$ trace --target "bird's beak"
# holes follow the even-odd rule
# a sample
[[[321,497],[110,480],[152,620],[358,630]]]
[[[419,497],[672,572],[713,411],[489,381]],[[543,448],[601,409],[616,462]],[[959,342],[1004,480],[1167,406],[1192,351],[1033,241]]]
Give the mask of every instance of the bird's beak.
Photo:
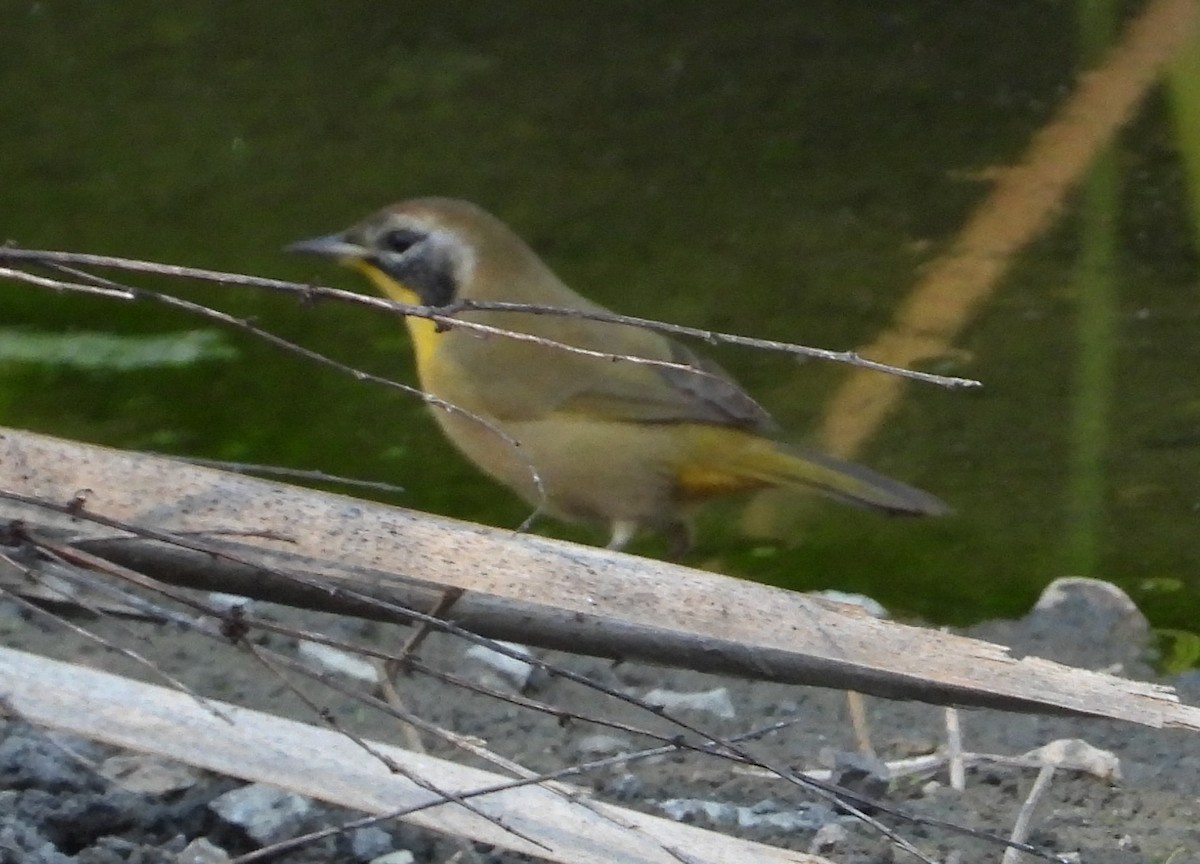
[[[360,259],[367,256],[367,251],[363,246],[347,240],[343,233],[337,233],[303,240],[290,244],[284,248],[288,252],[312,254],[340,259]]]

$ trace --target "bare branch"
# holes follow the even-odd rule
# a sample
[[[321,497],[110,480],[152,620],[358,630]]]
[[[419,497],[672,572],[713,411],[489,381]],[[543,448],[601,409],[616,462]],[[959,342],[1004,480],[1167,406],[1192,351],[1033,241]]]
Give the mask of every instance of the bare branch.
[[[761,339],[607,312],[589,311],[533,304],[463,301],[444,307],[434,307],[406,304],[332,288],[225,272],[116,257],[46,250],[29,250],[1,247],[0,260],[21,261],[45,265],[57,264],[100,267],[299,294],[306,299],[323,298],[386,309],[403,315],[424,318],[447,327],[462,327],[481,333],[549,345],[588,356],[678,368],[698,374],[705,374],[686,365],[583,349],[534,336],[470,321],[461,317],[464,311],[488,311],[561,316],[639,327],[673,335],[698,339],[713,344],[728,344],[844,363],[950,388],[972,388],[982,386],[978,380],[915,371],[870,360],[852,351],[834,351],[774,340]],[[22,278],[19,271],[5,270],[0,273],[11,278]]]

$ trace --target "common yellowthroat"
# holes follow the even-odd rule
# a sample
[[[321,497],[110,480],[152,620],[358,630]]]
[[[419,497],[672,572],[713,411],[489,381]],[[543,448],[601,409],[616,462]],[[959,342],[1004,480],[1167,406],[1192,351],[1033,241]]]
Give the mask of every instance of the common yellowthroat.
[[[497,336],[482,336],[463,327],[440,328],[428,319],[407,317],[422,389],[487,421],[520,443],[519,451],[494,431],[466,416],[434,407],[436,419],[451,442],[479,468],[549,514],[567,521],[601,523],[611,530],[610,548],[622,548],[640,528],[663,531],[680,552],[690,539],[686,513],[696,504],[714,496],[775,486],[809,488],[854,504],[890,513],[925,515],[945,513],[945,505],[933,496],[862,467],[779,442],[770,416],[722,369],[666,336],[640,327],[551,315],[479,310],[462,313],[461,318],[595,351],[666,361],[688,367],[683,369],[591,357],[549,346]],[[400,302],[438,307],[460,300],[514,302],[601,313],[608,311],[569,289],[523,240],[498,219],[467,201],[423,197],[391,205],[342,232],[295,243],[288,250],[332,257],[367,276],[384,295]],[[543,486],[540,494],[528,466],[535,466]]]

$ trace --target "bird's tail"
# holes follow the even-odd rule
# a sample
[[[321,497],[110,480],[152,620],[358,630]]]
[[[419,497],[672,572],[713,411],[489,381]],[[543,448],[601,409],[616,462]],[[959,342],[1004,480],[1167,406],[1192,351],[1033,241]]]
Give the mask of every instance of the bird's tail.
[[[892,514],[909,515],[942,515],[950,511],[947,505],[935,496],[859,465],[837,459],[813,450],[793,446],[739,430],[708,427],[699,437],[696,458],[681,468],[679,477],[683,490],[704,497],[706,485],[714,492],[739,488],[792,487],[813,490],[851,504]]]

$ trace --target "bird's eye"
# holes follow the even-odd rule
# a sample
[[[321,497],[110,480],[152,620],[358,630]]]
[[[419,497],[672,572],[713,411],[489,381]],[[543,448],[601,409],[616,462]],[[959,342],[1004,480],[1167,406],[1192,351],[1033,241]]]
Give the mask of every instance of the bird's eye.
[[[409,229],[396,229],[388,232],[380,238],[379,243],[381,247],[392,253],[403,253],[419,242],[424,239],[424,235],[419,232]]]

